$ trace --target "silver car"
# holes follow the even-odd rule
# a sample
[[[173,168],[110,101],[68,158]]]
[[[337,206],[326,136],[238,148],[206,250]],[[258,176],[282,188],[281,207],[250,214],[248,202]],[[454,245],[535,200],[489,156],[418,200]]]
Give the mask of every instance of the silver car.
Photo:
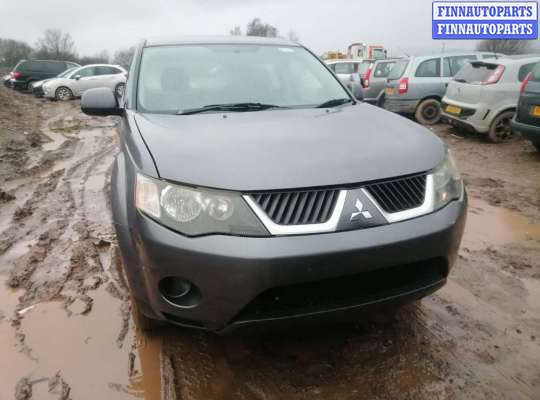
[[[376,60],[370,67],[362,80],[361,79],[364,92],[364,101],[378,106],[382,106],[384,99],[384,92],[388,76],[397,60],[395,59]]]
[[[361,80],[370,67],[373,63],[373,60],[349,59],[341,59],[337,60],[330,60],[326,62],[328,66],[337,76],[343,84],[349,88],[353,92],[357,91],[355,89],[361,88]]]
[[[51,79],[42,85],[44,97],[64,101],[76,97],[80,97],[86,90],[94,88],[105,87],[112,89],[119,98],[123,93],[127,76],[127,71],[119,65],[99,64],[94,64],[81,67],[74,70],[67,75],[60,78]]]
[[[439,122],[441,115],[440,102],[451,79],[467,61],[493,58],[497,58],[498,54],[490,53],[468,52],[470,53],[446,53],[442,55],[414,56],[397,61],[389,75],[385,90],[385,97],[384,108],[390,111],[405,114],[414,114],[417,121],[426,125],[431,125]]]
[[[523,55],[485,61],[474,61],[463,67],[449,84],[445,95],[442,101],[443,117],[453,124],[468,127],[479,133],[486,133],[489,139],[494,142],[499,142],[513,137],[510,123],[516,110],[522,83],[528,74],[540,60],[540,55]]]

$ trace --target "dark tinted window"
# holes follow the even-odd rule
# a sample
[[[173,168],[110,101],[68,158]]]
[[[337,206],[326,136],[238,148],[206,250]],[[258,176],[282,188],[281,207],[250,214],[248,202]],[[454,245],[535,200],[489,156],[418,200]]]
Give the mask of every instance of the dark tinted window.
[[[394,66],[390,72],[388,76],[388,79],[397,79],[401,78],[404,73],[409,61],[410,60],[401,60],[396,62]]]
[[[427,60],[421,62],[416,71],[415,76],[418,77],[440,77],[440,58],[436,58]]]
[[[466,83],[476,84],[480,84],[488,79],[488,78],[498,66],[497,64],[486,63],[482,62],[474,62],[466,65],[455,75],[454,80]]]
[[[384,78],[388,77],[395,63],[396,62],[379,62],[376,66],[373,75],[376,78]]]
[[[38,61],[26,61],[22,63],[21,64],[18,69],[22,71],[39,71],[43,70],[43,67],[42,62]]]
[[[531,72],[537,63],[530,63],[521,66],[518,73],[518,79],[521,83],[523,81],[528,73]]]
[[[477,59],[476,55],[466,55],[464,56],[453,56],[444,58],[444,65],[443,76],[447,77],[451,77],[455,75],[468,61]]]
[[[65,64],[62,62],[44,62],[42,63],[43,71],[46,72],[51,73],[58,74],[65,70],[66,68]]]

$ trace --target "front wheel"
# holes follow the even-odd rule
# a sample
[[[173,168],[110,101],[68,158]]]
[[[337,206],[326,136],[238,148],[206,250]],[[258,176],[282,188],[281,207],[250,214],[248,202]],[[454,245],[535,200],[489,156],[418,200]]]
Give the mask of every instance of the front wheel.
[[[55,99],[61,101],[67,101],[72,99],[73,95],[72,91],[69,88],[65,87],[61,87],[56,90],[55,95]]]
[[[125,85],[124,83],[120,83],[116,85],[115,88],[114,92],[117,98],[119,99],[123,96],[125,89]]]
[[[440,102],[436,99],[426,99],[421,102],[418,106],[415,113],[415,117],[418,122],[424,125],[431,125],[435,124],[439,122],[441,117],[441,107]]]
[[[489,129],[488,134],[488,138],[491,142],[498,143],[505,141],[509,141],[515,137],[510,124],[512,119],[514,115],[514,111],[506,111],[498,115],[492,122]]]

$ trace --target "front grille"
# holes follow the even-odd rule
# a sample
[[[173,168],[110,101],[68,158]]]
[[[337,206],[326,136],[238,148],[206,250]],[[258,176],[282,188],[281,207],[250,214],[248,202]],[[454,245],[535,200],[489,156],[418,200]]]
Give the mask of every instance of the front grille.
[[[259,206],[274,223],[282,225],[296,225],[315,224],[327,222],[331,215],[338,197],[339,190],[313,190],[311,191],[278,192],[254,193],[250,194],[251,199],[256,202]]]
[[[426,182],[426,174],[393,179],[366,185],[365,188],[377,202],[382,209],[389,213],[393,213],[418,207],[423,204],[425,196]]]
[[[447,264],[443,258],[434,258],[414,263],[399,265],[362,272],[354,275],[350,275],[318,281],[272,288],[259,295],[238,314],[234,321],[245,321],[284,317],[337,309],[351,306],[368,304],[428,288],[444,281],[448,273]]]

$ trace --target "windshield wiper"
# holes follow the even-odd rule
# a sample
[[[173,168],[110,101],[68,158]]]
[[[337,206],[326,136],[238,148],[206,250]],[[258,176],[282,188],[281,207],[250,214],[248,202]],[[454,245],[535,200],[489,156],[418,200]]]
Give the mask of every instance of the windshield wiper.
[[[288,108],[272,104],[268,104],[253,102],[246,102],[244,103],[217,104],[207,105],[202,107],[189,109],[180,110],[177,114],[182,115],[187,115],[201,113],[209,111],[231,111],[235,112],[256,111],[279,108]]]
[[[462,83],[466,83],[468,82],[464,79],[460,78],[456,79],[454,79],[454,81]]]
[[[327,108],[334,107],[347,103],[351,102],[353,101],[349,98],[335,98],[337,99],[332,99],[322,103],[317,106],[317,108]]]

